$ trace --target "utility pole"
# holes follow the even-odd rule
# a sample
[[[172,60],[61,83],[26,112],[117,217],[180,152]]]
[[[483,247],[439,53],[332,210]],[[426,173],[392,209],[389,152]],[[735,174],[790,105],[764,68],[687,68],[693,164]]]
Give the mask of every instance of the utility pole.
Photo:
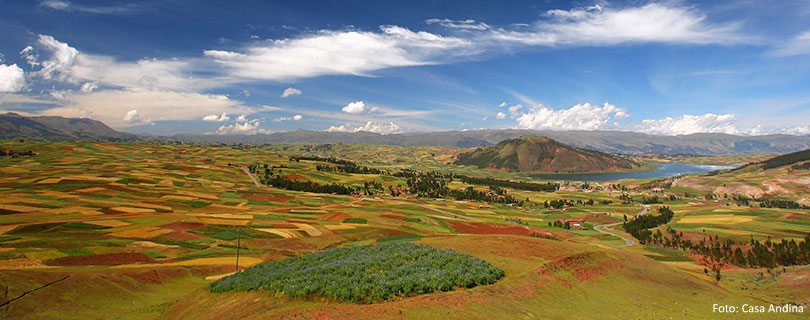
[[[240,271],[239,270],[239,263],[238,265],[239,259],[240,244],[241,238],[241,227],[238,227],[237,231],[238,235],[237,243],[236,262],[236,272]]]

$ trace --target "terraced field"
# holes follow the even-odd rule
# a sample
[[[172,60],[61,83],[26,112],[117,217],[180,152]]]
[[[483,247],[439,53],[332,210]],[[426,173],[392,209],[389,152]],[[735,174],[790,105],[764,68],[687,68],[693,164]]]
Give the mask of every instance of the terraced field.
[[[668,226],[695,239],[716,235],[736,239],[800,239],[810,232],[810,211],[740,207],[727,199],[705,200],[702,192],[689,189],[691,196],[683,197],[683,190],[628,190],[634,201],[621,200],[622,193],[608,184],[588,186],[572,183],[553,193],[506,189],[514,198],[530,200],[524,205],[416,197],[406,192],[394,197],[384,191],[389,187],[406,189],[407,179],[390,175],[317,171],[318,161],[291,161],[289,156],[305,151],[302,146],[266,146],[247,149],[243,146],[147,143],[99,143],[87,142],[43,143],[6,141],[3,148],[35,151],[37,155],[27,158],[0,158],[0,292],[8,292],[1,300],[0,317],[77,318],[212,318],[243,317],[368,318],[378,314],[390,318],[417,318],[440,314],[450,318],[513,318],[516,311],[527,317],[601,316],[611,318],[712,317],[712,303],[810,303],[810,269],[806,266],[787,267],[767,284],[757,276],[763,269],[725,269],[728,279],[718,283],[705,273],[700,260],[686,253],[653,246],[612,247],[624,243],[622,239],[592,230],[593,225],[624,221],[640,213],[640,197],[679,195],[650,206],[669,205],[676,215]],[[505,271],[505,278],[495,284],[421,296],[399,297],[388,302],[367,305],[339,302],[320,297],[291,298],[264,292],[210,293],[208,283],[235,271],[238,243],[240,270],[262,263],[338,247],[385,243],[405,241],[452,249],[480,258]],[[448,148],[413,148],[343,145],[323,151],[325,156],[344,155],[343,159],[366,159],[360,164],[393,171],[410,168],[489,176],[495,173],[448,165],[446,160],[459,150]],[[291,191],[254,183],[244,169],[258,163],[268,165],[267,170],[290,179],[322,184],[337,183],[359,188],[378,182],[383,190],[371,195],[337,195]],[[485,191],[489,188],[454,180],[449,187]],[[543,201],[570,200],[574,205],[552,208],[543,207]],[[580,228],[554,227],[553,223],[568,219],[579,221]],[[584,310],[600,310],[601,314],[583,314]],[[629,238],[618,225],[613,231]],[[641,298],[656,294],[657,300]]]

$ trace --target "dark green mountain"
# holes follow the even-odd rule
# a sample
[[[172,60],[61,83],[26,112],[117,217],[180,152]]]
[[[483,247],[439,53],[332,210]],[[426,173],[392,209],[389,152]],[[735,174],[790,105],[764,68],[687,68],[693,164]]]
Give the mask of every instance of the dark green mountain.
[[[533,172],[598,172],[626,170],[638,167],[635,162],[618,156],[597,151],[578,148],[543,137],[530,136],[506,140],[492,146],[481,147],[459,154],[455,164],[476,166],[480,168],[510,171]]]

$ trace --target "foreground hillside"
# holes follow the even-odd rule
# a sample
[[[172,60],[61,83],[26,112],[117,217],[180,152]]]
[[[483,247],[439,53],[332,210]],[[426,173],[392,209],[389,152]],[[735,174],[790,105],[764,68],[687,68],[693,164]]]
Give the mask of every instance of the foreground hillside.
[[[531,136],[502,141],[493,146],[481,147],[459,154],[455,164],[462,165],[471,165],[481,168],[510,171],[533,172],[554,172],[558,173],[581,172],[599,172],[625,170],[636,168],[640,166],[631,160],[614,155],[591,150],[583,149],[564,144],[548,138]]]
[[[406,171],[411,164],[393,161],[400,157],[379,152],[387,166],[371,166],[380,149],[352,145],[352,157],[369,160],[365,162],[285,153],[282,146],[271,151],[239,145],[217,146],[188,144],[59,142],[44,143],[5,141],[2,149],[33,151],[13,157],[0,157],[0,292],[0,318],[119,318],[123,319],[168,318],[228,319],[233,318],[434,318],[560,318],[583,317],[616,318],[728,318],[712,311],[713,304],[810,305],[810,268],[798,264],[769,268],[712,264],[697,253],[641,242],[621,229],[621,222],[645,212],[657,212],[665,206],[676,212],[670,223],[659,227],[664,231],[669,227],[694,240],[718,237],[733,240],[801,241],[810,231],[810,217],[806,210],[740,207],[729,200],[708,201],[700,191],[678,189],[651,194],[646,188],[617,193],[625,185],[581,185],[547,189],[546,181],[519,183],[460,175]],[[434,293],[395,296],[383,303],[359,304],[310,295],[295,298],[267,290],[213,293],[210,284],[235,272],[237,249],[239,270],[270,261],[277,261],[334,248],[404,241],[456,250],[504,270],[504,276],[489,284]],[[432,148],[395,149],[404,154],[422,155],[431,167],[456,167],[442,163],[457,151]],[[749,318],[800,319],[805,314],[756,314]],[[723,276],[716,280],[715,267]]]

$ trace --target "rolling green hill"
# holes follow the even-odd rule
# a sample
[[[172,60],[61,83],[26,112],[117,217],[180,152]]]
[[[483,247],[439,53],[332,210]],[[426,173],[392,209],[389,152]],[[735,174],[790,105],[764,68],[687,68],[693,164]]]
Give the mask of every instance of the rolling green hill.
[[[510,171],[535,172],[599,172],[631,169],[639,166],[636,162],[617,156],[597,151],[578,148],[544,137],[529,136],[502,141],[496,145],[478,148],[459,154],[455,164],[464,165],[470,165],[482,168]]]
[[[0,114],[0,139],[13,139],[24,138],[22,139],[57,141],[72,140],[93,140],[116,141],[130,141],[139,140],[138,136],[131,134],[116,131],[99,121],[85,118],[67,118],[54,116],[27,117],[14,113]]]

